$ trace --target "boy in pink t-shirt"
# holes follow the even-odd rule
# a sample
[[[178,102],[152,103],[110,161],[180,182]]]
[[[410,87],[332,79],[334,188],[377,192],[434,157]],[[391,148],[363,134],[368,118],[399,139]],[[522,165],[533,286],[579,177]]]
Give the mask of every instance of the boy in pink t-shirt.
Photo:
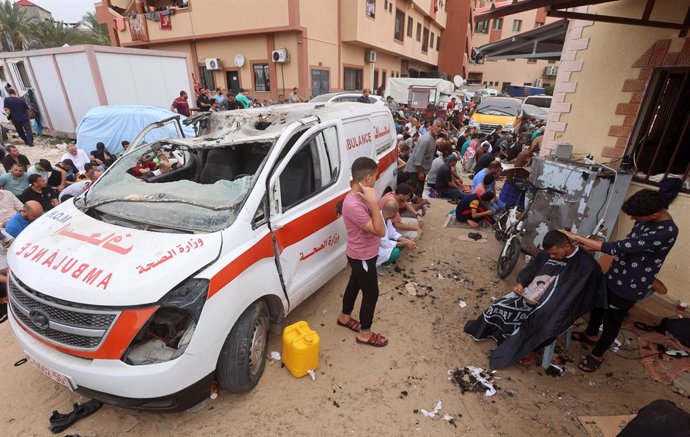
[[[361,157],[354,161],[351,168],[353,183],[352,189],[343,201],[342,214],[348,236],[346,254],[351,270],[351,275],[344,294],[342,311],[337,320],[338,325],[346,327],[358,333],[355,340],[359,343],[380,347],[388,345],[388,338],[370,331],[378,297],[378,279],[376,269],[376,263],[381,237],[385,236],[385,224],[377,202],[374,186],[376,181],[377,165],[375,161],[369,158]],[[350,317],[360,290],[363,295],[360,310],[361,322]]]

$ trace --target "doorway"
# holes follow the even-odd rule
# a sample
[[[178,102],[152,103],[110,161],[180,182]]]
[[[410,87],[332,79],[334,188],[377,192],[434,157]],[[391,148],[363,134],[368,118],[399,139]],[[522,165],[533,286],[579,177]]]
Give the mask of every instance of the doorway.
[[[311,69],[311,78],[312,98],[329,92],[330,85],[329,72],[328,70],[323,70]]]
[[[234,94],[238,94],[240,87],[240,78],[238,70],[227,70],[226,73],[226,80],[228,91],[232,91]]]

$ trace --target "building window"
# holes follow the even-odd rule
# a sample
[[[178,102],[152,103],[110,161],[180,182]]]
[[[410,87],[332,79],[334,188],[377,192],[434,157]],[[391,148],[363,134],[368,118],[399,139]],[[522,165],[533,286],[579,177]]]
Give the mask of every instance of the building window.
[[[200,80],[204,88],[213,90],[215,87],[215,82],[213,72],[212,70],[208,70],[203,66],[199,66],[199,74]]]
[[[495,18],[493,22],[493,29],[496,30],[501,30],[502,28],[502,23],[503,19],[501,18]]]
[[[513,32],[520,32],[522,23],[522,20],[513,20],[513,24],[512,29]]]
[[[426,53],[428,51],[429,39],[429,32],[430,32],[428,28],[424,28],[423,32],[422,43],[422,51]]]
[[[544,25],[544,22],[535,22],[535,28],[536,28],[540,27]]]
[[[32,89],[31,83],[28,72],[24,63],[24,61],[20,61],[15,63],[16,71],[18,74],[19,83],[19,87],[23,90]]]
[[[430,35],[429,47],[432,48],[433,48],[435,40],[435,37],[434,32],[431,32]]]
[[[257,92],[266,92],[270,91],[270,83],[269,68],[269,64],[253,64],[254,82],[254,90]]]
[[[437,36],[436,45],[436,50],[439,51],[440,49],[440,36],[441,35]]]
[[[311,69],[312,91],[312,98],[329,92],[330,85],[329,70],[325,70]]]
[[[343,83],[344,91],[348,91],[363,90],[363,70],[356,68],[344,68]]]
[[[556,64],[557,61],[555,60],[549,60],[548,63],[551,64]]]
[[[407,20],[407,37],[412,38],[413,34],[413,19],[412,17],[408,17]]]
[[[400,41],[404,41],[404,31],[405,13],[401,10],[396,8],[396,11],[394,25],[394,39]]]
[[[527,63],[533,64],[537,63],[537,59],[529,59],[528,58]]]
[[[417,41],[421,41],[422,31],[422,27],[421,23],[417,23],[416,35],[416,39]]]
[[[686,104],[690,99],[690,67],[681,69],[655,69],[647,87],[626,156],[634,158],[633,162],[637,170],[634,175],[635,179],[656,185],[666,177],[673,176],[686,180],[690,171],[690,149],[687,145],[690,141],[690,113]],[[683,184],[683,191],[688,193],[687,184]]]
[[[371,18],[375,18],[376,10],[376,0],[367,0],[366,3],[366,15]]]
[[[482,21],[481,21],[476,24],[475,33],[488,33],[489,25],[489,20],[484,20]]]

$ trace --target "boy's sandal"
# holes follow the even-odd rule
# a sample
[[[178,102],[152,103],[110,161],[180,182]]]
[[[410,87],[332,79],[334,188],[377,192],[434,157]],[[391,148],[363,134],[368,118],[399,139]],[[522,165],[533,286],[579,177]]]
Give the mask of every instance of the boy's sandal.
[[[361,326],[360,322],[355,319],[351,318],[350,318],[348,322],[344,323],[339,320],[337,320],[337,325],[345,327],[355,332],[359,332],[361,328]]]
[[[585,332],[573,332],[571,339],[574,341],[580,342],[591,345],[595,345],[596,341],[591,340],[586,334]]]
[[[368,340],[364,341],[359,339],[357,336],[356,339],[357,343],[374,346],[375,347],[385,347],[388,343],[388,339],[381,335],[380,334],[372,333]]]
[[[591,373],[595,371],[600,367],[603,362],[595,359],[592,355],[587,355],[585,359],[578,364],[578,368],[582,371],[587,373]]]

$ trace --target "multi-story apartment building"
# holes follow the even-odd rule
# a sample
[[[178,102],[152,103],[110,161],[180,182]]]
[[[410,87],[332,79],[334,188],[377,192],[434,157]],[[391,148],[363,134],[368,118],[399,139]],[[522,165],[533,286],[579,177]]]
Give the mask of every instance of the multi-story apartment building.
[[[485,60],[481,63],[471,61],[468,66],[468,83],[473,84],[478,84],[501,91],[506,89],[508,85],[529,85],[546,87],[550,85],[554,85],[557,71],[557,61],[548,61],[529,59],[517,59],[515,60]],[[558,18],[547,17],[546,8],[535,9],[499,18],[487,20],[481,20],[481,14],[490,10],[493,4],[496,8],[513,3],[513,1],[494,2],[490,0],[479,0],[474,12],[477,19],[472,37],[472,47],[476,48],[489,43],[504,39],[558,20]]]
[[[109,26],[112,45],[187,52],[200,79],[208,87],[234,89],[244,88],[260,99],[275,99],[297,87],[304,98],[334,91],[345,90],[378,89],[388,78],[438,71],[441,38],[447,23],[446,2],[470,2],[466,0],[236,0],[230,2],[217,0],[104,0],[96,6],[98,20]],[[470,46],[464,41],[446,41],[449,50],[459,50]]]

